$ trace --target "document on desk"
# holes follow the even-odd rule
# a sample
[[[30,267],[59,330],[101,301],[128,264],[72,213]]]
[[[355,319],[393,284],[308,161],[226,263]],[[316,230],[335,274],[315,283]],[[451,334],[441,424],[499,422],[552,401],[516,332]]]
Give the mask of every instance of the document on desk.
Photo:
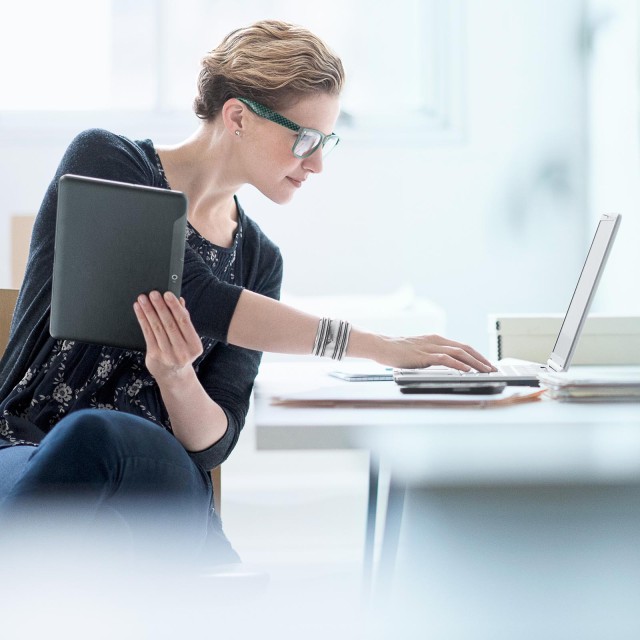
[[[356,363],[343,363],[337,368],[329,372],[330,376],[345,380],[352,382],[387,381],[393,381],[393,368],[370,362],[358,362]]]
[[[508,387],[499,394],[489,396],[482,395],[432,394],[427,396],[405,395],[401,393],[398,385],[392,382],[373,382],[375,383],[347,384],[277,395],[271,398],[270,405],[295,408],[445,408],[488,408],[505,406],[538,400],[545,391],[536,387]]]
[[[556,373],[545,373],[540,376],[540,382],[547,390],[550,398],[561,401],[568,402],[640,402],[640,370],[631,367],[628,371],[623,369],[617,371],[592,369],[588,371]]]

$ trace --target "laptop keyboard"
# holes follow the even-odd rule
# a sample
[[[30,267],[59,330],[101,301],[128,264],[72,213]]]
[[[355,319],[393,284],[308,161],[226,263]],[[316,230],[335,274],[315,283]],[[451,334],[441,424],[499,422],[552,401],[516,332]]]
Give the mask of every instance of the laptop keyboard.
[[[498,374],[507,375],[528,376],[535,376],[547,370],[547,367],[539,364],[524,364],[520,365],[498,365],[499,370]]]
[[[497,372],[465,372],[443,366],[433,366],[426,369],[417,370],[405,369],[399,370],[403,373],[419,373],[421,377],[430,375],[437,376],[449,375],[453,376],[476,377],[484,378],[510,376],[534,377],[548,369],[545,366],[537,364],[530,364],[512,365],[500,364]]]

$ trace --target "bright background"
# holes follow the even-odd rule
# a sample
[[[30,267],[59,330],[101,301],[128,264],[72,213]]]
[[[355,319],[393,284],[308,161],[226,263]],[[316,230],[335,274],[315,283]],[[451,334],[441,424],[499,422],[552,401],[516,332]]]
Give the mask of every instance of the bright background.
[[[394,294],[401,286],[445,309],[447,335],[488,351],[487,314],[491,312],[564,312],[600,213],[615,211],[624,214],[620,233],[593,310],[611,313],[640,313],[640,297],[634,282],[640,270],[638,196],[639,153],[638,100],[639,7],[634,0],[404,0],[385,3],[372,0],[270,1],[158,0],[3,1],[0,24],[0,286],[9,286],[9,228],[11,215],[35,213],[65,147],[80,130],[95,126],[164,144],[184,139],[199,124],[190,110],[200,57],[233,28],[268,16],[301,23],[318,33],[343,57],[349,82],[338,127],[343,142],[326,163],[324,174],[309,181],[288,207],[278,207],[248,187],[239,194],[246,210],[281,247],[285,260],[284,290],[294,296]],[[256,454],[252,448],[250,419],[243,441],[225,469],[226,523],[245,550],[251,548],[246,522],[260,521],[265,532],[262,550],[303,554],[310,541],[334,558],[358,558],[364,502],[366,460],[359,454]]]
[[[621,211],[625,221],[594,309],[611,313],[638,312],[640,302],[629,286],[640,260],[634,248],[638,232],[638,6],[634,0],[516,0],[399,0],[393,3],[330,0],[319,6],[287,0],[220,2],[209,0],[61,0],[55,3],[28,0],[4,3],[0,29],[0,287],[9,285],[9,216],[35,212],[67,143],[83,128],[97,126],[164,144],[179,141],[198,125],[190,109],[200,57],[234,27],[272,16],[304,24],[321,35],[343,58],[349,78],[339,130],[344,141],[327,161],[324,174],[308,182],[290,206],[278,207],[248,187],[241,195],[245,208],[281,246],[286,262],[284,289],[294,295],[389,294],[406,284],[447,311],[447,334],[486,349],[487,312],[564,312],[599,213]]]

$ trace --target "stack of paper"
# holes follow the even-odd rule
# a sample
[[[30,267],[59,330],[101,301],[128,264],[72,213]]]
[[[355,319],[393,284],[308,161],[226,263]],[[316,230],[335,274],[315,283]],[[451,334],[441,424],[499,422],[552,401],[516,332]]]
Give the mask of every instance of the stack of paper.
[[[557,400],[571,402],[640,402],[640,373],[636,370],[627,372],[579,373],[566,372],[562,373],[546,373],[539,376],[541,384],[547,388],[549,397]]]

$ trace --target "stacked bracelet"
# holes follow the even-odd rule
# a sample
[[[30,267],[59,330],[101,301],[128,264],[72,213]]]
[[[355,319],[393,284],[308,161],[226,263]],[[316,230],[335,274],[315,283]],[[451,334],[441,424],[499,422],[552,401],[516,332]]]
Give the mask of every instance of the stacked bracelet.
[[[341,360],[346,353],[351,329],[351,324],[345,321],[322,318],[319,324],[313,348],[312,354],[321,357],[328,357],[337,360]]]

